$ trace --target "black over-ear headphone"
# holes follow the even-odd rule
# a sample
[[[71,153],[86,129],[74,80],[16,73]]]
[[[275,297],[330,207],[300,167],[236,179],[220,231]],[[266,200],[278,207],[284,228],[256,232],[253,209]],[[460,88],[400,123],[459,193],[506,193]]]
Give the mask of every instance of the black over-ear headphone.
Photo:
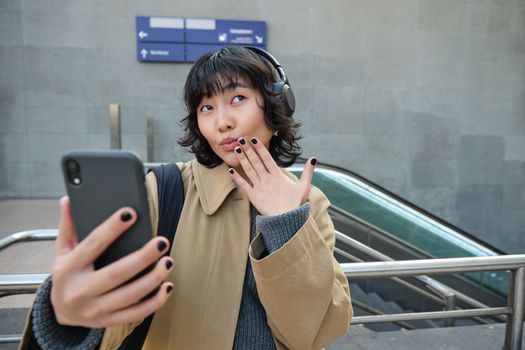
[[[265,50],[258,47],[252,46],[244,46],[248,49],[262,57],[267,61],[274,67],[278,74],[280,80],[277,81],[272,84],[272,90],[282,102],[284,106],[286,114],[290,118],[293,114],[295,109],[295,99],[294,94],[284,71],[282,67],[279,63],[270,53]]]

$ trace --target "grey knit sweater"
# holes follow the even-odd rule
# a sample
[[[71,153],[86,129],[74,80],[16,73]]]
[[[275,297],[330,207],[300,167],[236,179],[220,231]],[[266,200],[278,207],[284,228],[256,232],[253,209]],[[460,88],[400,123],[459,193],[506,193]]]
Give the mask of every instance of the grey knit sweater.
[[[51,277],[45,281],[36,297],[32,313],[33,333],[39,345],[43,350],[58,349],[64,349],[87,350],[96,349],[100,343],[103,335],[103,329],[92,329],[80,327],[61,326],[56,320],[50,300],[50,293],[52,285]],[[257,293],[257,288],[250,260],[248,259],[241,303],[234,341],[233,349],[275,349],[271,331],[267,323],[266,314]],[[310,209],[309,203],[305,203],[299,208],[280,215],[267,217],[257,215],[255,208],[251,206],[251,226],[250,231],[251,241],[255,237],[256,229],[260,231],[268,254],[275,252],[291,239],[307,220]]]

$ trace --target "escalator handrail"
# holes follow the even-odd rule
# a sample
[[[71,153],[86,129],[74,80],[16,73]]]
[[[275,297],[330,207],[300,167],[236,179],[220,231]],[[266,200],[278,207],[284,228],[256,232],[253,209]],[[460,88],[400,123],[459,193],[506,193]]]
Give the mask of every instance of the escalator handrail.
[[[460,234],[492,251],[498,255],[507,255],[507,253],[496,247],[484,241],[472,234],[435,215],[385,188],[358,174],[352,171],[342,167],[327,163],[318,161],[316,167],[320,167],[339,172],[354,178],[379,191],[389,196],[416,211],[426,216],[444,226]],[[298,156],[297,161],[299,163],[306,163],[307,159]]]
[[[393,235],[363,219],[352,214],[347,211],[332,204],[329,205],[329,211],[333,211],[338,214],[349,220],[354,221],[362,225],[366,226],[367,229],[371,230],[375,233],[378,233],[380,237],[388,239],[390,244],[396,244],[402,246],[406,250],[408,249],[412,254],[416,255],[420,258],[437,258],[427,252],[415,246],[410,243],[403,240],[398,237]]]

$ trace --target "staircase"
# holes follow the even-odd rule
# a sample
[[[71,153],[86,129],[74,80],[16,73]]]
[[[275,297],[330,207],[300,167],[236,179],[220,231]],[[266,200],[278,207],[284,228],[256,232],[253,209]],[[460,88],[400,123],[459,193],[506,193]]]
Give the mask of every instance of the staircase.
[[[379,311],[385,314],[392,314],[412,312],[415,310],[404,308],[397,303],[396,301],[383,299],[377,292],[365,292],[361,286],[357,283],[350,283],[350,292],[354,307],[354,316],[361,316],[370,315],[371,313],[363,310],[356,305],[356,302],[362,303]],[[376,332],[391,331],[397,331],[403,329],[407,329],[407,327],[402,327],[401,325],[392,323],[379,323],[375,324],[366,324],[364,327]],[[417,321],[403,322],[412,329],[431,328],[440,327],[440,324],[431,320],[421,320]]]

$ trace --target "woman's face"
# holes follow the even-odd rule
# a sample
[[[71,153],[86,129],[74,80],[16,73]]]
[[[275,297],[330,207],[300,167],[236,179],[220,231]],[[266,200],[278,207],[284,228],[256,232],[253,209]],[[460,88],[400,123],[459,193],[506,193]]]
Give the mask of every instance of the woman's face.
[[[239,170],[240,164],[233,149],[238,145],[238,139],[244,137],[247,142],[254,136],[268,148],[273,132],[267,126],[264,119],[263,102],[263,97],[257,89],[251,88],[247,81],[239,79],[233,85],[226,82],[223,91],[216,94],[209,98],[204,97],[197,109],[197,119],[200,132],[208,142],[215,153],[229,166]]]

